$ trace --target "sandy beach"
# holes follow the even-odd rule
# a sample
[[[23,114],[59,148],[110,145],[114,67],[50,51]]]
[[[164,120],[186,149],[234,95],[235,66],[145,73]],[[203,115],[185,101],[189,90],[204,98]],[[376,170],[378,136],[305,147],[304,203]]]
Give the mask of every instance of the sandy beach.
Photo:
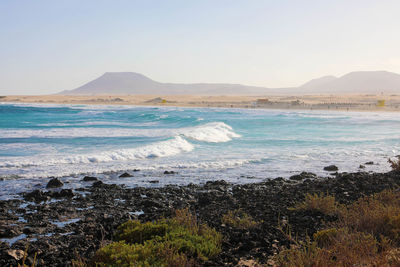
[[[213,96],[191,95],[12,95],[0,97],[0,102],[40,103],[75,104],[112,105],[131,105],[154,106],[204,107],[240,108],[289,109],[343,110],[348,111],[352,110],[357,111],[400,111],[400,95],[391,95],[343,94],[341,95],[282,95],[260,96],[239,96],[229,95]]]

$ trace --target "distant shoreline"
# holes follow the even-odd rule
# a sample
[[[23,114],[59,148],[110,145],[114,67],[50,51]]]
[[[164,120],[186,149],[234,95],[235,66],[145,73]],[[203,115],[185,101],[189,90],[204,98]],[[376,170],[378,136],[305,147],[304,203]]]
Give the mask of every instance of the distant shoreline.
[[[124,105],[147,106],[196,107],[225,108],[277,109],[290,110],[316,110],[339,111],[372,111],[376,112],[385,111],[391,112],[400,111],[400,95],[343,94],[336,95],[283,95],[261,96],[236,96],[232,95],[222,96],[184,95],[13,95],[0,97],[0,102],[28,103],[37,104],[74,104],[97,105]]]

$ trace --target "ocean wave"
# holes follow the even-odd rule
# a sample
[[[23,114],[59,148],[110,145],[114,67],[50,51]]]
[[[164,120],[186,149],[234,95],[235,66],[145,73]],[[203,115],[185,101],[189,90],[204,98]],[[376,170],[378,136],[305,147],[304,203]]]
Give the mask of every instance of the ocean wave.
[[[194,146],[180,136],[176,136],[175,138],[140,147],[129,149],[124,149],[88,154],[70,156],[48,159],[43,158],[40,160],[34,159],[36,158],[27,159],[5,162],[0,164],[0,167],[16,167],[39,166],[48,166],[62,164],[92,163],[98,163],[116,161],[125,161],[130,160],[152,158],[172,156],[185,152],[189,152],[193,150]]]
[[[198,141],[207,142],[212,142],[216,143],[221,142],[227,142],[232,140],[232,138],[237,138],[242,137],[233,131],[232,127],[222,122],[212,122],[214,123],[209,123],[197,127],[193,127],[189,129],[185,129],[182,133],[185,137]]]
[[[205,142],[226,142],[241,136],[236,134],[230,126],[222,122],[213,122],[198,126],[173,129],[169,128],[165,129],[156,128],[158,129],[117,128],[76,127],[68,128],[31,129],[4,129],[0,130],[0,134],[1,138],[66,138],[89,137],[171,137],[179,135],[195,140]]]

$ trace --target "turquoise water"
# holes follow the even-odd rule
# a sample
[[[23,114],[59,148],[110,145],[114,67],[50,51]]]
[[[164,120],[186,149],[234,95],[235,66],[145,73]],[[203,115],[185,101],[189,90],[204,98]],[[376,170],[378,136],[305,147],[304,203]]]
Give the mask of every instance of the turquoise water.
[[[359,165],[372,160],[376,165],[368,165],[366,171],[388,171],[387,158],[400,154],[400,115],[396,113],[265,110],[200,108],[63,105],[8,104],[3,102],[0,106],[0,177],[6,178],[0,184],[0,194],[5,195],[28,188],[33,188],[39,180],[54,176],[68,180],[71,187],[78,184],[83,174],[94,174],[109,182],[131,185],[155,186],[151,181],[158,180],[157,186],[168,184],[202,183],[209,180],[222,179],[239,183],[253,182],[280,176],[286,177],[302,171],[311,171],[321,175],[330,175],[322,170],[325,165],[334,164],[342,171],[357,171]],[[119,172],[140,169],[132,179],[118,179]],[[174,170],[179,174],[167,176],[163,175],[164,170]]]

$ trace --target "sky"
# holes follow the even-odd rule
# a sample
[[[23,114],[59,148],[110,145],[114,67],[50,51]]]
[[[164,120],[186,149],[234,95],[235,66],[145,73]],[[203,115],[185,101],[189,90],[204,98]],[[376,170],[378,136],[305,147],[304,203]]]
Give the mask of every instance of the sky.
[[[369,70],[385,70],[400,73],[400,1],[396,0],[182,0],[56,0],[0,0],[0,95],[13,94],[49,94],[76,88],[100,76],[105,72],[138,72],[156,81],[184,83],[209,82],[236,83],[269,87],[287,87],[300,85],[311,79],[327,75],[340,76],[352,71]]]

